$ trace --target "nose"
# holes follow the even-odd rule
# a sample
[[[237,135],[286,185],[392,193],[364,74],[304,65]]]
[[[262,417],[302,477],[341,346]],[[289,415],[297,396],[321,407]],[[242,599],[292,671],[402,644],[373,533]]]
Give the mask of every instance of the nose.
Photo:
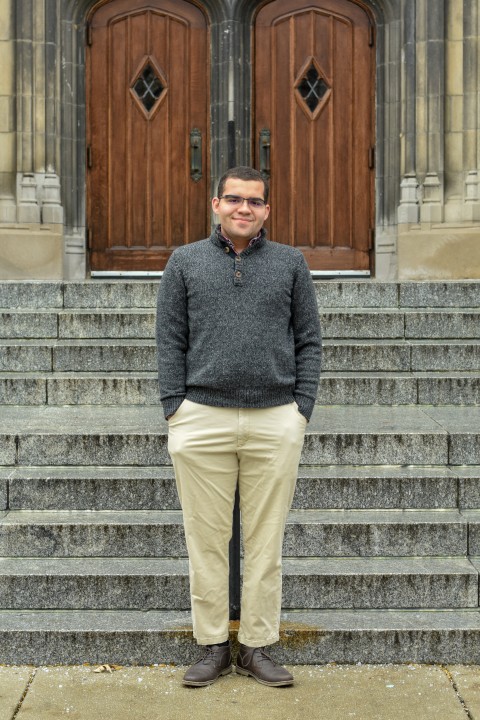
[[[246,211],[249,212],[250,212],[250,206],[248,203],[248,199],[244,198],[242,198],[242,202],[241,203],[238,207],[238,210],[243,211],[245,211],[245,204],[246,206]]]

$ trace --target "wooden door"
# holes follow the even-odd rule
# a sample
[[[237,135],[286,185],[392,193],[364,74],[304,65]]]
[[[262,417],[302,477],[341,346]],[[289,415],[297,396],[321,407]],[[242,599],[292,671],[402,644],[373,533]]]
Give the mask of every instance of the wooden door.
[[[88,132],[87,216],[91,269],[133,271],[162,270],[174,247],[206,237],[209,228],[208,179],[209,75],[208,64],[208,29],[204,15],[197,7],[183,0],[111,0],[100,6],[92,16],[88,27],[87,70]]]
[[[373,150],[374,66],[373,27],[365,10],[350,0],[274,0],[260,10],[255,21],[255,90],[254,136],[256,167],[267,167],[271,176],[271,198],[270,235],[273,240],[301,247],[312,270],[369,270],[373,232]]]

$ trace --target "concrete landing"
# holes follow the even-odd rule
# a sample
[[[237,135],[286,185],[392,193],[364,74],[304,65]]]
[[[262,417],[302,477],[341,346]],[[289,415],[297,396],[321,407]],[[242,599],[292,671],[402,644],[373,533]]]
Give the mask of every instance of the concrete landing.
[[[181,681],[185,668],[177,666],[125,667],[112,672],[96,673],[94,666],[41,667],[0,667],[0,720],[53,720],[70,717],[79,720],[147,720],[160,717],[164,720],[185,720],[193,716],[197,720],[214,720],[227,717],[232,719],[250,717],[265,720],[321,720],[426,720],[431,717],[437,720],[478,720],[480,716],[479,666],[371,665],[290,666],[295,678],[295,685],[280,689],[262,686],[252,679],[232,673],[206,688],[185,688]]]

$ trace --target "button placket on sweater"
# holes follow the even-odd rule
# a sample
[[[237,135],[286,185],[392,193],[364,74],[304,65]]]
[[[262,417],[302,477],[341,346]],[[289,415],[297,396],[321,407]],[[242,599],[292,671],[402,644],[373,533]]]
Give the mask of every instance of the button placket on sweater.
[[[244,265],[243,264],[242,259],[238,253],[235,257],[234,266],[234,285],[243,285],[243,269]]]
[[[227,255],[232,253],[233,257],[234,283],[234,285],[241,286],[243,285],[242,260],[243,259],[228,246],[225,246],[224,251]]]
[[[233,249],[231,245],[223,245],[223,250],[226,255],[231,255],[233,261],[234,285],[239,286],[243,286],[245,283],[245,262],[247,257],[258,249],[257,242],[252,245],[250,245],[240,253],[238,253]]]

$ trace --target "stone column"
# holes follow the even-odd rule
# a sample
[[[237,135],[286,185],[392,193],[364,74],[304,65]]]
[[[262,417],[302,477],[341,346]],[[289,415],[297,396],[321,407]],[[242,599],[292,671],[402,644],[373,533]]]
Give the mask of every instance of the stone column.
[[[17,60],[19,67],[17,74],[17,131],[19,140],[17,158],[18,218],[20,223],[37,223],[61,225],[63,221],[63,212],[60,195],[59,163],[60,123],[60,105],[58,96],[59,76],[59,54],[57,24],[57,0],[17,0]]]
[[[400,148],[402,113],[401,98],[403,75],[401,66],[404,28],[404,18],[402,14],[402,2],[390,4],[390,8],[385,10],[384,16],[377,16],[376,37],[377,76],[376,151],[376,217],[375,240],[375,277],[381,280],[395,280],[397,272],[397,218],[400,195],[399,179],[402,172],[402,162]]]
[[[446,15],[445,88],[446,92],[445,135],[445,220],[451,222],[458,222],[463,220],[465,174],[464,169],[463,146],[464,138],[463,134],[464,116],[463,97],[464,83],[467,79],[464,74],[464,68],[463,55],[464,51],[463,36],[464,27],[463,16],[463,7],[464,3],[457,0],[446,0]]]
[[[60,160],[60,124],[61,110],[59,94],[60,82],[60,53],[58,13],[58,0],[45,0],[45,43],[44,47],[45,59],[45,135],[44,139],[45,169],[42,192],[42,223],[57,224],[63,225],[63,212],[59,172]]]
[[[44,115],[44,104],[42,104],[42,94],[38,95],[38,90],[43,86],[44,68],[43,59],[35,46],[34,37],[38,39],[40,23],[40,33],[43,34],[44,21],[43,16],[44,5],[43,0],[16,0],[16,17],[17,67],[16,71],[17,87],[17,188],[18,222],[31,224],[40,222],[40,208],[37,197],[37,182],[35,174],[35,165],[41,150],[42,142],[38,142],[40,133],[44,130],[42,119]]]
[[[252,110],[251,63],[251,32],[252,12],[256,3],[242,1],[236,2],[221,2],[207,0],[206,4],[210,11],[212,44],[211,89],[212,132],[211,166],[212,170],[212,192],[215,193],[218,177],[230,166],[238,164],[249,165],[251,161],[251,114]]]
[[[45,115],[45,164],[46,172],[50,174],[54,172],[58,174],[60,158],[60,118],[61,114],[60,95],[60,73],[61,59],[58,0],[45,0],[45,96],[46,100]]]
[[[211,112],[212,116],[211,137],[211,183],[210,192],[212,196],[216,194],[217,183],[221,175],[231,163],[235,164],[235,110],[233,104],[233,96],[235,80],[233,69],[233,61],[231,53],[235,24],[231,18],[220,17],[220,13],[211,27],[212,40],[211,63]],[[212,223],[214,218],[212,213]]]
[[[445,0],[418,0],[417,7],[417,170],[424,178],[422,203],[420,213],[421,221],[425,223],[438,223],[443,221],[444,199],[444,137],[445,73]]]
[[[86,271],[86,208],[85,187],[86,183],[85,170],[86,145],[85,88],[85,36],[86,16],[90,3],[85,1],[73,3],[62,0],[62,15],[60,23],[60,35],[61,55],[59,64],[60,68],[61,98],[62,109],[61,126],[62,145],[61,150],[62,184],[62,193],[65,221],[64,276],[70,280],[84,280]]]
[[[14,120],[15,115],[14,100],[15,74],[14,39],[14,11],[13,0],[1,0],[0,5],[0,66],[1,70],[0,77],[0,223],[14,223],[16,219],[15,184],[15,160],[16,140]]]
[[[400,199],[397,218],[399,224],[415,224],[419,222],[419,215],[418,180],[416,174],[416,0],[403,0],[404,36],[402,65],[401,100],[401,168],[402,178],[400,186]]]
[[[480,94],[479,85],[479,35],[480,31],[479,22],[480,18],[478,0],[464,0],[463,5],[463,148],[463,167],[465,178],[465,186],[464,193],[465,205],[463,211],[464,218],[468,221],[480,221],[479,175],[480,163],[479,152],[480,148],[479,135],[480,131],[478,113]]]
[[[404,21],[403,32],[403,52],[401,93],[402,115],[401,123],[402,149],[402,172],[406,177],[416,173],[416,148],[415,144],[416,132],[416,0],[403,0],[403,17]]]
[[[1,277],[12,279],[34,278],[60,280],[63,273],[63,229],[59,196],[59,182],[55,160],[47,154],[48,138],[57,134],[56,128],[49,128],[47,120],[54,107],[51,96],[46,92],[46,80],[48,73],[46,58],[46,31],[50,29],[46,13],[46,1],[51,5],[55,0],[14,0],[15,18],[13,35],[15,42],[16,159],[15,157],[17,222],[15,227],[1,233],[2,257]]]

